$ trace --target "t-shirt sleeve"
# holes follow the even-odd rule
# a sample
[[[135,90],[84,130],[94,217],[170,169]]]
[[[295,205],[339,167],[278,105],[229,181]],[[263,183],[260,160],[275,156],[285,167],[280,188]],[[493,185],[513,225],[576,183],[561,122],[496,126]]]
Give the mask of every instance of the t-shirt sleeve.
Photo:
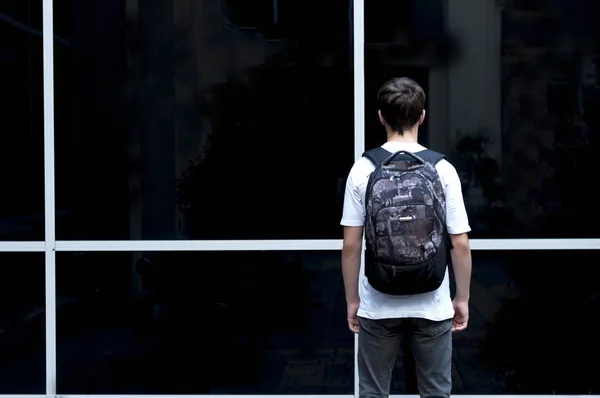
[[[353,227],[364,226],[364,209],[358,187],[354,182],[352,170],[346,182],[343,209],[343,213],[341,223],[342,226]]]
[[[456,170],[451,164],[446,162],[444,169],[445,179],[446,185],[445,189],[446,199],[446,218],[448,233],[455,235],[469,232],[471,231],[462,193],[462,188],[460,179]]]

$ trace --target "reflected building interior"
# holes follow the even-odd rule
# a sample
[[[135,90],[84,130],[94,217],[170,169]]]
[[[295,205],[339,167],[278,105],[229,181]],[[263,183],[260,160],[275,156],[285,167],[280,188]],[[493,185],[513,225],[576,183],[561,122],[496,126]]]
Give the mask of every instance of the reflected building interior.
[[[59,300],[57,337],[59,392],[69,394],[351,394],[354,387],[353,335],[347,330],[339,254],[335,252],[236,252],[58,253],[57,292]],[[456,394],[597,394],[600,390],[597,376],[600,366],[590,359],[600,351],[600,340],[592,333],[600,313],[600,288],[594,277],[599,251],[478,251],[473,254],[474,265],[469,329],[454,336],[453,389]],[[405,394],[408,388],[404,357],[400,354],[392,387],[392,394]],[[577,324],[558,321],[562,317],[576,319]],[[578,272],[565,272],[565,264],[571,264]],[[138,369],[135,376],[126,369]]]
[[[2,107],[0,113],[2,119],[0,127],[0,178],[3,184],[3,193],[0,197],[0,239],[17,241],[44,240],[44,172],[43,95],[41,15],[41,0],[28,0],[23,2],[9,1],[0,5],[0,97]]]
[[[413,76],[426,87],[428,124],[423,129],[422,143],[447,155],[460,174],[474,238],[499,239],[532,238],[569,238],[598,237],[594,225],[599,221],[596,214],[590,214],[580,205],[579,187],[595,179],[593,162],[598,146],[597,117],[600,94],[598,82],[598,40],[600,33],[591,15],[598,15],[599,3],[590,1],[522,1],[428,0],[420,2],[406,0],[387,5],[366,1],[365,44],[366,96],[366,145],[371,147],[385,141],[376,116],[375,93],[380,84],[391,76],[404,75]],[[582,218],[590,221],[583,225]]]
[[[103,253],[85,252],[76,256],[61,252],[57,258],[57,294],[62,297],[78,298],[58,311],[58,390],[64,394],[352,394],[354,387],[354,336],[347,331],[339,255],[333,252],[227,252]],[[131,278],[132,272],[142,277],[137,280]],[[133,290],[130,283],[140,284]],[[127,267],[134,259],[135,267]],[[137,369],[133,375],[128,369]]]
[[[353,138],[350,1],[344,0],[325,2],[259,1],[251,14],[244,2],[215,0],[139,3],[135,1],[115,0],[83,3],[77,8],[56,7],[57,16],[70,12],[73,38],[81,43],[76,49],[65,48],[56,51],[57,136],[57,238],[62,239],[232,239],[341,238],[338,216],[341,200],[339,183],[352,163]],[[292,219],[280,223],[284,213],[296,214]],[[320,13],[311,12],[318,2]]]
[[[45,351],[45,282],[44,253],[10,253],[2,252],[0,258],[0,394],[45,394],[45,384],[46,358]]]

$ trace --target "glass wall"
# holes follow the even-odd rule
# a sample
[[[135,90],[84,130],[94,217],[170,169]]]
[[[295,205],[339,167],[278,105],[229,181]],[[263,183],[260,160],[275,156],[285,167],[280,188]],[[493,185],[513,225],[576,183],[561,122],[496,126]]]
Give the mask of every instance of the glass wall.
[[[61,32],[77,46],[55,46],[56,236],[59,240],[302,239],[341,238],[338,216],[341,198],[338,188],[353,161],[352,23],[349,0],[315,1],[253,1],[225,0],[136,2],[124,0],[96,0],[81,2],[54,2],[55,32]],[[332,109],[331,92],[337,98]]]
[[[453,373],[455,394],[600,394],[600,366],[594,358],[600,354],[600,342],[589,323],[600,319],[600,285],[593,279],[600,260],[599,251],[553,250],[559,246],[570,250],[584,238],[591,238],[589,249],[597,248],[599,215],[583,204],[589,182],[596,181],[595,160],[600,147],[598,116],[600,109],[600,89],[598,56],[600,31],[592,16],[599,14],[600,3],[591,1],[552,1],[432,0],[381,2],[365,0],[365,141],[368,148],[386,140],[377,118],[376,91],[391,76],[411,76],[422,84],[427,93],[427,120],[420,135],[421,143],[447,155],[460,174],[475,246],[481,238],[497,246],[474,252],[470,326],[465,333],[455,335]],[[392,391],[399,395],[406,389],[399,375]],[[525,251],[506,251],[517,238]]]
[[[57,328],[58,394],[257,394],[261,395],[354,394],[354,341],[344,322],[346,310],[340,270],[340,257],[336,251],[281,251],[193,252],[169,251],[165,252],[62,252],[57,255],[56,295],[63,307],[57,307]]]
[[[599,217],[593,206],[600,107],[598,2],[590,0],[326,0],[150,0],[4,0],[0,5],[0,70],[2,109],[0,175],[5,183],[0,205],[0,395],[29,397],[252,395],[324,395],[348,398],[356,394],[355,337],[347,330],[340,258],[342,230],[339,224],[346,174],[363,151],[385,142],[374,99],[379,85],[392,76],[412,76],[427,92],[427,118],[420,132],[420,143],[445,154],[459,172],[472,228],[473,270],[470,326],[454,338],[453,393],[473,395],[600,395],[600,341],[593,330],[600,317],[600,285],[594,280],[600,260]],[[399,355],[392,390],[393,395],[416,394],[409,356]]]
[[[2,106],[2,122],[0,138],[0,178],[3,182],[3,193],[0,197],[0,241],[44,241],[44,135],[42,52],[42,0],[8,0],[0,4],[0,88],[0,98]]]

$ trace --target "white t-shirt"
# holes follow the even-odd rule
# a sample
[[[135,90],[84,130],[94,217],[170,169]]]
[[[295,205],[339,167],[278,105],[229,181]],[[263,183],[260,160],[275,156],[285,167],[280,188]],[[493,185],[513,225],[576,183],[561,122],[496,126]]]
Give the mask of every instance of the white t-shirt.
[[[398,296],[383,294],[372,287],[365,276],[363,265],[360,272],[359,284],[360,306],[358,312],[358,316],[370,319],[405,318],[423,318],[435,321],[445,320],[454,317],[454,312],[450,296],[449,273],[446,269],[446,274],[441,286],[433,292],[404,296]],[[340,225],[347,226],[364,226],[365,216],[365,194],[368,178],[375,168],[372,162],[364,157],[356,161],[349,174],[346,186],[342,220]],[[470,232],[470,228],[464,204],[460,179],[454,167],[444,159],[435,165],[445,190],[447,227],[449,234],[458,234]],[[427,149],[416,143],[388,142],[381,147],[390,152],[404,150],[412,152],[417,152]]]

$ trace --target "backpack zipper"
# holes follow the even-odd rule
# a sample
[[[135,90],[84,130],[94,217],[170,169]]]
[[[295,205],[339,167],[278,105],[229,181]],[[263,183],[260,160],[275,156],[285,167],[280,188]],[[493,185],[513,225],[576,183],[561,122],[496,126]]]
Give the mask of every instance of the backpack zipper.
[[[388,269],[391,268],[393,277],[396,277],[397,275],[400,271],[400,269],[405,270],[412,270],[417,269],[424,266],[425,263],[421,263],[417,264],[409,265],[405,266],[387,265]]]

